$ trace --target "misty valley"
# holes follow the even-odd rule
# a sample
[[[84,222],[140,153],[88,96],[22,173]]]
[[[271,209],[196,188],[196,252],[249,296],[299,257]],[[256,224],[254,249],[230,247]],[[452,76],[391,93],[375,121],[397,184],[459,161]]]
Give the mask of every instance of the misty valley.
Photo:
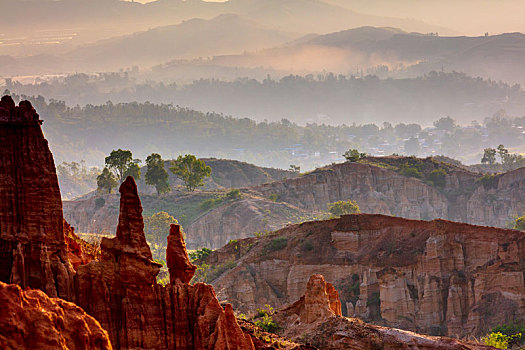
[[[0,0],[0,325],[0,349],[258,349],[334,350],[339,349],[442,349],[525,349],[525,112],[525,29],[522,0],[425,0]]]

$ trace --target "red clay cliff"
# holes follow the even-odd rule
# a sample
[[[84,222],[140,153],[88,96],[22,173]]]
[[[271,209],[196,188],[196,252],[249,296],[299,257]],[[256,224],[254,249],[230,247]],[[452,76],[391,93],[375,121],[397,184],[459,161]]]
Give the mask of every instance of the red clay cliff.
[[[170,281],[173,285],[178,279],[184,283],[189,283],[195,273],[196,267],[190,261],[186,248],[180,225],[172,224],[170,228],[170,233],[167,239],[168,241],[166,257],[170,276]]]
[[[0,288],[0,314],[20,318],[20,323],[10,317],[0,317],[0,344],[20,348],[68,348],[73,349],[94,348],[109,349],[108,336],[114,349],[138,348],[151,349],[254,349],[250,335],[245,335],[237,323],[231,306],[221,307],[211,286],[203,284],[189,285],[194,268],[189,261],[182,236],[174,231],[170,239],[169,262],[174,275],[169,285],[163,287],[155,282],[160,265],[152,260],[151,252],[145,238],[142,208],[134,179],[130,177],[121,185],[120,214],[116,237],[111,239],[104,238],[101,243],[100,260],[91,261],[72,229],[63,220],[61,199],[53,158],[41,129],[42,122],[29,102],[23,100],[17,108],[10,97],[3,97],[0,104],[0,281],[41,290],[51,297],[59,297],[76,303],[97,320],[85,315],[83,310],[60,299],[50,299],[37,290],[27,291],[25,297],[19,287],[12,285]],[[69,313],[74,319],[69,320],[63,313]],[[101,330],[100,325],[106,330],[107,334]]]
[[[320,348],[333,350],[338,349],[366,350],[379,349],[392,350],[396,349],[445,350],[459,350],[492,349],[492,347],[465,342],[450,338],[425,336],[410,332],[392,328],[383,327],[367,324],[357,319],[352,319],[341,316],[341,304],[333,304],[334,298],[338,298],[338,294],[334,287],[324,279],[323,275],[311,275],[308,281],[304,295],[295,303],[278,311],[274,316],[275,321],[284,328],[283,333],[286,337],[306,341]]]
[[[67,258],[67,247],[64,240],[62,204],[53,158],[41,129],[39,116],[28,101],[22,101],[17,108],[10,96],[3,96],[0,103],[0,281],[7,283],[15,283],[21,286],[40,289],[50,296],[57,296],[70,300],[73,296],[72,283],[73,269]]]

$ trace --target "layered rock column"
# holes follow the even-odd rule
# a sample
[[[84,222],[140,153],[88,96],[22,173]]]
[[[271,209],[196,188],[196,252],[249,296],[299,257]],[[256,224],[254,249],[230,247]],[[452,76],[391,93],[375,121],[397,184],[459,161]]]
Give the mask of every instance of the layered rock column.
[[[121,201],[119,221],[116,237],[111,239],[106,238],[101,242],[102,260],[79,266],[75,279],[77,303],[100,322],[104,328],[108,330],[113,346],[118,349],[136,348],[153,349],[253,349],[253,344],[249,335],[244,334],[237,323],[231,306],[221,307],[211,286],[200,283],[193,285],[187,283],[193,275],[194,267],[189,261],[180,229],[176,226],[172,226],[167,253],[172,283],[166,286],[157,285],[156,280],[160,265],[154,262],[145,238],[141,204],[134,179],[129,176],[120,187]]]
[[[341,303],[339,299],[339,295],[335,288],[330,283],[326,282],[322,275],[312,275],[309,280],[307,286],[304,298],[305,311],[301,316],[301,321],[305,323],[312,323],[329,317],[335,315],[341,316]]]
[[[10,96],[3,96],[0,102],[0,281],[19,284],[20,286],[41,289],[50,296],[57,296],[72,300],[72,277],[74,272],[68,260],[63,228],[62,203],[53,158],[41,129],[42,122],[29,101],[22,101],[17,107]]]
[[[167,245],[166,258],[170,276],[170,283],[175,284],[178,280],[184,283],[189,283],[195,272],[196,266],[191,263],[188,256],[184,239],[182,233],[180,225],[172,224],[170,228],[170,233],[167,239],[168,243]]]

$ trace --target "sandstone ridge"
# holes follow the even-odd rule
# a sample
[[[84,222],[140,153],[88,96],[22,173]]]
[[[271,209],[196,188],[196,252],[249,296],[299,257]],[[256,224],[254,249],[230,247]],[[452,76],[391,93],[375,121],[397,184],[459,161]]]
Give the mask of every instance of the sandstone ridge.
[[[3,97],[0,104],[0,267],[0,281],[41,290],[51,297],[59,297],[76,303],[79,307],[60,299],[50,299],[37,290],[22,293],[18,286],[0,284],[1,311],[4,328],[0,328],[0,341],[17,348],[81,348],[158,349],[182,348],[191,349],[254,349],[251,337],[243,332],[237,323],[231,305],[220,306],[212,286],[200,283],[189,285],[193,267],[189,262],[182,235],[171,234],[169,257],[174,282],[164,286],[157,284],[156,279],[160,265],[152,260],[151,252],[145,238],[141,204],[134,179],[129,176],[120,187],[120,213],[116,237],[102,240],[100,256],[87,256],[69,224],[64,222],[59,188],[52,155],[40,127],[41,122],[29,102],[21,102],[18,108],[9,97]],[[71,256],[76,272],[70,261]],[[17,340],[18,346],[11,344]]]
[[[322,274],[339,291],[343,314],[379,324],[433,335],[464,336],[483,335],[494,326],[512,321],[522,322],[525,314],[525,289],[523,281],[524,270],[521,257],[525,255],[525,234],[521,231],[492,228],[451,222],[443,220],[419,221],[374,214],[355,214],[331,220],[290,226],[261,239],[245,239],[215,251],[206,259],[206,263],[216,266],[234,260],[236,267],[222,274],[212,283],[218,291],[219,298],[231,302],[240,312],[249,313],[267,304],[278,308],[300,298],[311,274]]]

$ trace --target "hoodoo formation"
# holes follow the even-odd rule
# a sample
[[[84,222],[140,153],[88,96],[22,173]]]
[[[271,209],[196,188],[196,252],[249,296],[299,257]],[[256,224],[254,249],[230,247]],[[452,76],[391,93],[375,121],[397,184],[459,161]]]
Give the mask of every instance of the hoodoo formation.
[[[230,305],[223,309],[219,303],[211,286],[201,283],[193,285],[187,284],[195,271],[188,267],[189,260],[180,259],[187,256],[182,235],[176,233],[178,226],[172,226],[167,256],[170,266],[170,284],[164,287],[156,283],[156,277],[161,266],[153,261],[150,249],[145,239],[141,205],[135,182],[132,177],[128,177],[120,187],[121,201],[119,222],[116,237],[111,239],[105,238],[101,242],[102,256],[101,261],[95,261],[79,267],[75,279],[78,304],[97,319],[109,333],[113,346],[119,349],[139,348],[152,349],[171,349],[180,347],[190,349],[252,349],[253,345],[250,337],[244,334],[238,325]]]
[[[168,241],[166,258],[170,276],[170,281],[173,285],[178,279],[184,283],[189,283],[195,272],[196,268],[190,261],[186,248],[180,225],[172,224],[170,228],[170,233],[167,239]]]
[[[22,101],[17,107],[10,96],[3,96],[0,103],[0,281],[43,290],[46,294],[72,300],[73,294],[71,281],[74,272],[67,256],[67,248],[64,238],[63,218],[61,197],[53,158],[41,129],[42,122],[29,101]]]
[[[156,278],[161,266],[154,261],[144,233],[143,210],[134,179],[129,176],[120,187],[120,211],[116,237],[102,239],[100,252],[84,252],[85,245],[63,219],[59,188],[52,156],[42,132],[38,115],[27,101],[16,107],[10,97],[3,97],[0,104],[0,277],[0,341],[0,346],[9,348],[126,349],[256,349],[268,348],[248,323],[241,330],[230,304],[221,307],[212,286],[202,283],[188,284],[196,270],[188,257],[181,227],[172,224],[168,238],[167,261],[171,281],[166,287],[157,283]],[[450,339],[427,337],[404,331],[368,325],[355,319],[343,318],[342,314],[374,320],[376,316],[390,325],[450,335],[478,334],[494,324],[523,315],[525,295],[520,257],[525,240],[522,232],[479,227],[442,221],[426,222],[375,215],[353,215],[334,220],[291,226],[261,240],[251,239],[239,241],[237,247],[246,253],[233,252],[238,265],[215,281],[224,296],[241,310],[262,303],[281,305],[301,299],[275,315],[283,327],[285,335],[298,339],[303,334],[322,348],[337,349],[408,348],[431,349],[474,349],[469,344]],[[228,247],[208,257],[218,263],[232,255]],[[286,253],[267,243],[277,238],[286,243]],[[323,272],[334,286],[319,275],[309,276]],[[352,282],[350,289],[340,281]]]
[[[37,290],[22,293],[16,286],[4,285],[0,289],[0,311],[2,315],[18,315],[23,319],[19,322],[17,317],[2,318],[0,326],[0,341],[9,341],[33,334],[35,338],[27,337],[17,343],[19,348],[35,348],[58,342],[65,348],[111,348],[104,341],[98,322],[108,332],[113,348],[120,349],[138,348],[151,349],[254,349],[251,337],[243,332],[237,323],[231,306],[221,307],[211,286],[200,283],[193,285],[187,283],[193,274],[194,268],[189,262],[182,235],[173,228],[168,255],[173,283],[163,287],[155,282],[160,265],[153,261],[151,252],[145,238],[141,204],[134,179],[130,177],[121,185],[120,215],[116,238],[101,241],[101,259],[84,264],[91,259],[84,256],[77,245],[68,249],[63,232],[71,229],[63,220],[60,193],[52,156],[40,126],[42,122],[29,102],[23,101],[17,108],[10,97],[3,97],[0,104],[0,246],[0,271],[1,281],[44,291],[50,297],[59,297],[75,302],[98,321],[94,321],[78,307],[59,299],[49,299]],[[67,317],[66,313],[85,319],[91,326],[82,328],[79,334],[73,334],[61,325],[74,326]],[[39,321],[46,310],[58,324],[50,325]],[[68,250],[75,259],[76,274],[68,256]],[[17,304],[21,309],[13,309]]]

